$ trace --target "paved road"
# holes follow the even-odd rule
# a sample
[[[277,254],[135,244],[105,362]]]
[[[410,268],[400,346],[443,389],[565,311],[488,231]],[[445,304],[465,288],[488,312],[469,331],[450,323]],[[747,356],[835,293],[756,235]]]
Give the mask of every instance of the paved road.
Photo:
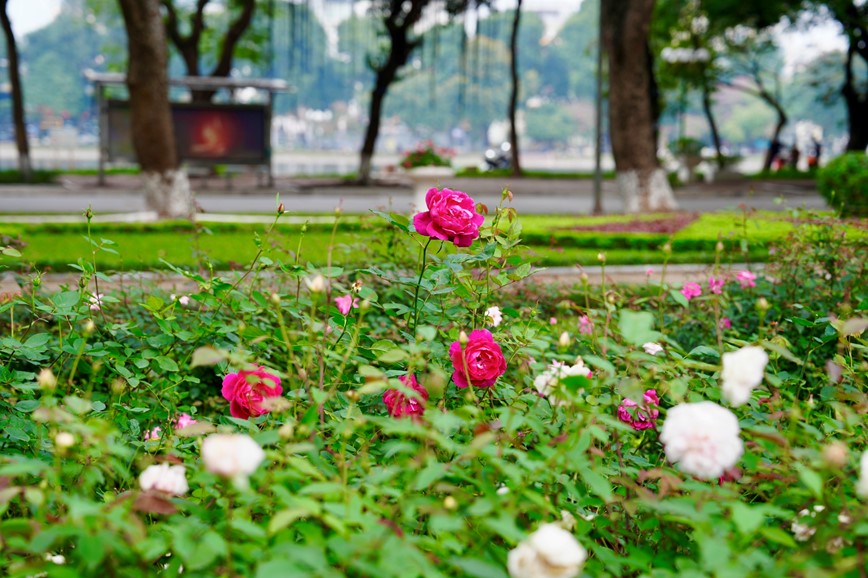
[[[267,213],[275,210],[275,194],[279,192],[288,212],[330,212],[340,205],[345,212],[363,213],[373,208],[388,208],[399,211],[408,211],[415,200],[410,187],[397,181],[368,187],[349,186],[327,181],[301,181],[283,180],[273,189],[261,189],[243,183],[232,190],[194,184],[199,205],[208,213]],[[97,214],[116,213],[138,213],[146,210],[143,195],[136,191],[135,182],[110,182],[111,188],[99,188],[88,182],[67,182],[66,186],[0,186],[0,213],[52,213],[81,214],[90,204]],[[453,188],[466,191],[478,201],[492,207],[497,205],[504,186],[514,193],[513,206],[522,214],[588,214],[592,208],[592,182],[587,180],[513,179],[468,179],[454,178],[447,184]],[[741,205],[762,210],[780,210],[787,207],[825,208],[826,204],[811,186],[804,183],[740,181],[709,185],[693,185],[679,189],[676,193],[682,210],[702,212],[736,209]],[[624,206],[612,182],[604,182],[604,208],[607,213],[621,212]]]

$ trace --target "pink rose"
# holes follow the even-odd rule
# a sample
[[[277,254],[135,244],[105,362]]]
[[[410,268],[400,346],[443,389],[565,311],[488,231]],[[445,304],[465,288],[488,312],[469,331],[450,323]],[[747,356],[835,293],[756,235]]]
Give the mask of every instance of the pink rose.
[[[712,276],[711,278],[710,276],[708,282],[710,293],[715,294],[721,294],[725,282],[724,279],[717,279]]]
[[[489,331],[482,329],[472,331],[464,348],[459,341],[453,342],[450,347],[450,356],[454,368],[453,379],[459,388],[465,388],[469,385],[476,387],[492,387],[499,376],[506,371],[506,363],[500,347],[493,339],[492,335]]]
[[[182,413],[176,418],[175,423],[175,429],[182,429],[190,425],[199,423],[189,415],[185,413]]]
[[[732,327],[732,323],[730,319],[727,317],[725,317],[720,320],[719,325],[720,329],[729,329]]]
[[[742,288],[755,287],[756,285],[755,281],[756,275],[750,271],[745,270],[739,271],[736,275],[736,279],[740,284]]]
[[[354,298],[350,295],[344,295],[346,296],[334,298],[334,300],[341,314],[347,316],[352,308],[358,308],[358,298]]]
[[[422,235],[437,239],[449,241],[460,247],[469,247],[479,235],[479,226],[484,222],[484,217],[475,211],[475,202],[466,193],[445,188],[441,190],[430,188],[426,195],[426,204],[429,210],[415,215],[413,221],[416,232]]]
[[[659,407],[659,398],[655,389],[648,389],[643,395],[643,402],[641,406],[630,399],[624,399],[618,408],[617,413],[619,420],[630,425],[634,430],[642,430],[654,428],[660,411],[655,407]]]
[[[427,390],[417,382],[416,376],[408,374],[409,375],[403,375],[398,378],[405,386],[417,392],[421,399],[411,398],[407,396],[398,389],[389,389],[384,392],[383,396],[383,400],[387,408],[389,415],[393,417],[402,417],[409,416],[415,418],[424,414],[425,408],[425,403],[429,397]]]
[[[697,283],[693,282],[690,282],[685,284],[681,290],[681,292],[689,302],[692,298],[700,296],[702,292],[701,286]]]
[[[578,327],[581,334],[589,335],[593,333],[593,323],[587,315],[582,315],[584,316],[580,316],[578,321],[579,323]]]
[[[222,387],[222,396],[230,402],[230,412],[233,417],[244,419],[264,414],[269,411],[260,406],[265,398],[281,396],[282,392],[281,381],[279,377],[267,372],[263,366],[251,371],[240,370],[236,373],[231,373],[224,377]]]

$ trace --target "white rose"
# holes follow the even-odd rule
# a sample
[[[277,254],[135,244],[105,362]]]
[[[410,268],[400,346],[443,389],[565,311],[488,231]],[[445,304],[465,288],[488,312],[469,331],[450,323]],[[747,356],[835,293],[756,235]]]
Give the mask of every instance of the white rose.
[[[682,471],[702,479],[716,479],[737,463],[743,452],[743,445],[739,436],[740,430],[736,416],[729,410],[709,401],[696,403],[683,403],[669,410],[661,430],[660,439],[664,445],[667,458],[670,462],[677,464]]]
[[[864,451],[860,460],[860,475],[855,492],[862,498],[868,499],[868,451]]]
[[[534,379],[534,386],[540,394],[547,397],[551,397],[556,391],[561,379],[571,376],[577,376],[590,377],[591,371],[581,360],[577,360],[577,363],[571,366],[558,362],[553,363],[548,369]]]
[[[253,473],[265,457],[263,450],[252,438],[244,434],[212,434],[203,441],[201,453],[206,469],[211,472],[228,478],[245,477]]]
[[[490,325],[494,327],[498,327],[502,321],[502,313],[499,307],[493,306],[488,308],[485,312],[485,317],[487,321],[488,319]]]
[[[587,552],[571,533],[555,524],[544,524],[514,549],[509,552],[507,566],[511,578],[572,578],[578,575],[587,557]]]
[[[733,406],[739,406],[749,401],[752,390],[762,382],[765,367],[769,359],[767,354],[762,348],[755,346],[748,346],[734,352],[724,353],[722,360],[723,366],[721,377],[723,381],[722,388],[723,397]]]
[[[325,279],[320,273],[312,277],[305,277],[304,280],[305,284],[309,290],[313,293],[320,293],[326,291],[326,283]]]
[[[185,475],[185,469],[183,465],[171,465],[167,463],[163,463],[149,466],[142,472],[139,478],[140,487],[144,491],[156,490],[170,494],[180,496],[184,494],[188,491],[188,484]]]
[[[645,352],[650,355],[655,355],[663,351],[662,346],[657,343],[653,342],[648,342],[642,345]]]

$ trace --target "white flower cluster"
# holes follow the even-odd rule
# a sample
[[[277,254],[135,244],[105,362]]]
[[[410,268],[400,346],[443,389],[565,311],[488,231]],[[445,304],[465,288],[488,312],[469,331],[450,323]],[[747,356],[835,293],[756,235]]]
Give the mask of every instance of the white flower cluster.
[[[508,554],[507,566],[511,578],[572,578],[578,575],[587,557],[587,552],[571,533],[556,524],[544,524]]]
[[[590,377],[591,371],[583,362],[580,357],[572,367],[557,361],[550,365],[548,369],[539,375],[534,380],[534,388],[542,395],[548,397],[556,396],[556,391],[561,379],[571,376],[577,376]]]
[[[244,478],[252,474],[263,460],[265,455],[260,446],[249,436],[242,434],[212,434],[203,441],[201,455],[207,470],[218,475],[228,478]]]
[[[740,430],[736,416],[729,410],[709,401],[694,403],[683,403],[669,410],[661,430],[660,439],[664,446],[667,459],[678,466],[684,472],[706,480],[718,478],[727,470],[737,463],[743,452],[743,445],[739,436]]]
[[[733,406],[739,406],[748,402],[753,390],[762,382],[765,368],[769,360],[767,353],[761,347],[753,346],[748,346],[733,352],[724,353],[722,358],[723,368],[721,373],[723,397]]]
[[[188,490],[188,485],[185,474],[185,467],[182,465],[171,465],[167,463],[149,465],[141,474],[139,478],[139,482],[140,486],[143,491],[149,491],[154,490],[177,496],[184,495]]]

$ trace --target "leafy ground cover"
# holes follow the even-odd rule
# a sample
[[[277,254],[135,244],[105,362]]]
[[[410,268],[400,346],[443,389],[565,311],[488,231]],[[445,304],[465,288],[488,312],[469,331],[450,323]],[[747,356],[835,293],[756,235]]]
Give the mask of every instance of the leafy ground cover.
[[[755,214],[731,213],[712,213],[696,216],[695,220],[673,233],[655,231],[654,227],[628,226],[634,218],[622,216],[592,217],[558,216],[529,216],[522,219],[522,240],[526,257],[539,266],[566,266],[595,264],[599,251],[606,251],[609,264],[682,263],[710,263],[715,260],[717,241],[725,243],[724,262],[766,261],[770,250],[790,233],[798,220],[809,215],[768,212]],[[166,261],[180,266],[221,269],[244,267],[258,251],[256,236],[262,237],[265,226],[257,224],[207,223],[198,226],[181,222],[152,224],[92,224],[90,239],[111,241],[114,252],[99,253],[103,268],[118,270],[141,270],[167,267]],[[300,261],[324,266],[330,257],[335,264],[355,263],[370,248],[389,253],[397,242],[408,248],[406,240],[398,237],[371,215],[355,216],[340,216],[332,243],[333,224],[278,224],[265,241],[289,261],[301,250]],[[79,257],[90,252],[92,247],[85,225],[55,224],[0,224],[0,237],[24,254],[23,260],[0,257],[0,264],[16,268],[32,265],[38,269],[71,270]],[[639,218],[649,223],[670,221],[672,215],[647,215]],[[866,231],[850,224],[844,228],[852,236],[864,236]],[[322,216],[312,216],[311,221],[321,220]]]
[[[500,209],[484,224],[473,210],[449,212],[450,220],[384,215],[380,239],[397,239],[387,252],[361,246],[365,258],[342,265],[321,266],[274,250],[264,232],[244,278],[175,268],[197,286],[189,295],[168,295],[154,290],[100,294],[102,243],[79,256],[80,285],[46,295],[33,274],[22,295],[0,305],[0,572],[10,577],[47,576],[337,576],[522,578],[621,577],[863,577],[868,546],[868,395],[866,391],[868,307],[864,239],[847,234],[842,224],[827,218],[797,225],[770,257],[764,276],[722,265],[725,246],[715,250],[715,265],[708,282],[677,285],[658,275],[639,287],[519,285],[535,266],[517,252],[525,226],[509,209]],[[472,208],[472,201],[455,196],[436,202]]]

